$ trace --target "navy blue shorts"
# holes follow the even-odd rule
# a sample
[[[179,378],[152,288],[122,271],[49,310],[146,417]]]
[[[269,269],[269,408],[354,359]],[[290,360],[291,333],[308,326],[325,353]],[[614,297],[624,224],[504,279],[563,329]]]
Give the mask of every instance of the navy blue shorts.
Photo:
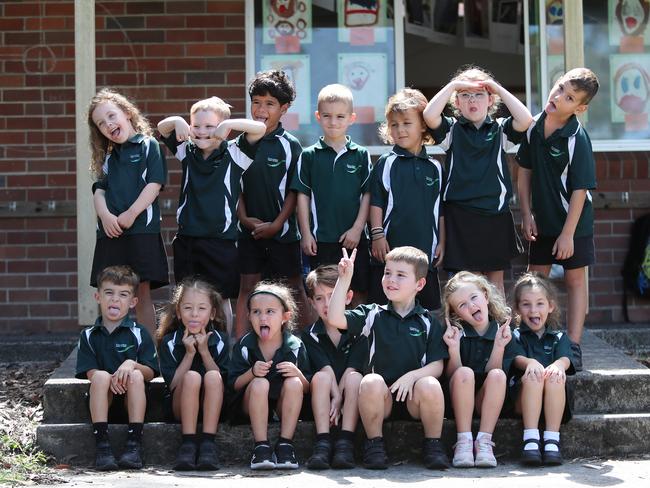
[[[241,238],[238,240],[239,262],[239,270],[242,275],[267,274],[277,279],[290,278],[300,276],[302,267],[301,262],[301,258],[300,245],[299,241],[287,243],[282,243],[272,239],[263,239]]]

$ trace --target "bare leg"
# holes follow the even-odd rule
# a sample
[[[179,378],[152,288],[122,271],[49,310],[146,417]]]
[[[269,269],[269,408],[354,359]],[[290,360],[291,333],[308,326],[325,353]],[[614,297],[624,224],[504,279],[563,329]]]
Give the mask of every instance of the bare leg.
[[[504,281],[504,273],[503,269],[498,271],[489,271],[484,273],[487,279],[501,292],[503,296],[505,296]]]
[[[255,442],[268,441],[268,406],[269,382],[264,378],[254,378],[246,388],[242,405],[244,412],[248,414],[250,418],[253,435]]]
[[[174,392],[173,397],[173,404],[174,414],[176,418],[181,420],[182,434],[195,434],[197,430],[197,426],[202,378],[198,372],[189,370],[185,374],[181,382]]]
[[[110,386],[112,375],[105,371],[97,370],[92,376],[90,381],[89,400],[91,419],[93,423],[102,422],[107,422],[108,412],[113,396],[110,390]]]
[[[328,433],[330,430],[329,413],[331,404],[330,395],[332,378],[329,374],[319,371],[313,377],[311,383],[311,400],[314,419],[317,434]]]
[[[131,372],[129,379],[128,390],[126,394],[128,416],[130,423],[143,423],[145,415],[146,407],[145,382],[142,374],[138,369]]]
[[[138,301],[136,305],[136,317],[138,322],[144,326],[152,337],[154,337],[156,328],[155,312],[150,291],[150,282],[141,282],[138,287],[137,293]]]
[[[302,405],[304,390],[302,383],[299,378],[295,377],[284,378],[283,384],[277,404],[281,419],[280,436],[286,439],[292,439],[294,435]]]
[[[442,428],[444,412],[444,399],[442,389],[437,379],[432,376],[427,376],[418,380],[415,384],[413,390],[413,396],[412,400],[407,400],[407,408],[411,416],[422,421],[425,438],[440,438],[442,432]]]
[[[580,344],[583,331],[587,308],[588,300],[586,289],[586,280],[584,267],[581,268],[565,270],[565,283],[567,291],[567,332],[571,341],[575,343]]]
[[[390,413],[392,409],[392,397],[388,388],[383,378],[377,374],[368,374],[361,379],[359,390],[359,412],[367,437],[370,439],[383,436],[383,421]]]
[[[559,432],[566,401],[565,382],[558,383],[554,382],[553,383],[546,379],[544,389],[544,403],[545,425],[545,430],[550,431]]]
[[[206,372],[203,381],[204,387],[203,410],[203,415],[202,430],[206,433],[216,433],[218,427],[218,423],[223,401],[224,386],[220,372],[214,370]]]
[[[544,383],[533,377],[528,377],[524,376],[521,380],[522,382],[520,394],[515,409],[522,414],[523,424],[524,429],[538,429],[542,406],[544,390]]]
[[[472,419],[474,408],[474,384],[475,386],[474,372],[469,367],[461,367],[454,372],[450,380],[450,390],[457,432],[471,432]]]
[[[506,389],[506,376],[502,369],[494,369],[489,371],[484,383],[477,395],[476,402],[476,409],[480,411],[481,417],[479,431],[492,434],[497,422],[505,399]]]
[[[359,372],[351,372],[346,376],[342,414],[342,429],[350,432],[354,432],[357,426],[359,415],[358,401],[359,395],[359,387],[363,377]]]

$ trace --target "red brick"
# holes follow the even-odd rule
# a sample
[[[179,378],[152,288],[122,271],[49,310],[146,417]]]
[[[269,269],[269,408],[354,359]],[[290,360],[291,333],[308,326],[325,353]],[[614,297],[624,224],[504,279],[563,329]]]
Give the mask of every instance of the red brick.
[[[35,317],[67,317],[69,313],[69,306],[66,304],[59,304],[50,303],[46,304],[29,304],[29,310],[30,316]]]
[[[46,261],[42,260],[30,260],[28,261],[11,261],[7,262],[7,271],[10,273],[23,273],[46,272]]]
[[[11,90],[3,89],[2,92],[2,99],[7,102],[20,101],[41,101],[41,89],[23,89]]]
[[[30,189],[27,192],[27,199],[30,201],[38,201],[61,200],[65,200],[66,193],[64,189],[46,188],[42,189],[38,189],[34,190]]]
[[[226,46],[222,43],[204,43],[200,44],[193,44],[187,46],[187,56],[210,57],[221,56],[225,55]]]
[[[69,101],[73,101],[75,97],[73,88],[59,88],[55,89],[43,89],[43,101],[48,102],[55,102],[62,101],[60,102]]]
[[[39,172],[68,172],[66,160],[55,161],[57,160],[49,160],[43,161],[30,160],[28,163],[28,171]]]
[[[23,129],[30,130],[39,129],[43,129],[44,121],[43,117],[20,117],[11,120],[11,126],[16,129]]]
[[[187,28],[202,28],[211,29],[224,27],[224,16],[219,16],[202,15],[198,16],[189,16],[186,18]]]
[[[0,75],[0,86],[5,87],[15,87],[24,86],[25,78],[22,74],[18,75],[8,75],[2,74],[4,75]]]
[[[106,58],[125,58],[133,57],[135,58],[144,56],[145,46],[141,45],[133,45],[128,43],[122,45],[118,44],[114,45],[108,45],[104,46]]]
[[[244,56],[246,53],[245,45],[242,41],[242,43],[229,43],[226,47],[226,51],[227,55],[232,56],[241,55],[239,56]]]
[[[80,332],[80,327],[76,318],[72,319],[57,319],[49,320],[48,327],[48,331],[53,333],[60,332]],[[73,315],[76,316],[76,306],[70,308]],[[91,324],[84,324],[87,325],[93,325]]]
[[[53,289],[49,291],[49,300],[56,302],[77,302],[77,289]]]
[[[76,243],[76,232],[72,231],[61,231],[57,232],[48,232],[47,236],[47,240],[48,244],[57,244],[72,243]]]
[[[172,44],[167,43],[163,44],[145,45],[145,55],[148,57],[163,57],[170,58],[178,56],[185,56],[185,46],[182,44]]]
[[[26,28],[29,30],[45,31],[46,30],[65,30],[67,23],[65,17],[40,17],[36,18],[26,18]]]
[[[138,2],[130,1],[126,3],[126,13],[131,15],[136,14],[138,15],[143,14],[161,14],[165,12],[165,2],[161,1],[156,2],[154,1],[142,1]]]
[[[46,301],[48,298],[48,291],[45,289],[29,289],[25,290],[9,290],[9,297],[10,301],[15,302],[29,302]]]
[[[245,11],[245,3],[240,1],[221,1],[217,2],[208,2],[207,7],[207,12],[211,13],[230,14],[243,14]]]
[[[147,16],[145,19],[147,29],[148,28],[163,28],[167,29],[178,28],[186,28],[186,17],[179,15],[165,15],[163,16]]]
[[[24,231],[22,232],[11,232],[7,233],[7,244],[27,244],[31,245],[36,244],[44,244],[46,241],[46,232],[36,232]]]
[[[0,32],[5,31],[22,31],[24,28],[24,20],[21,18],[0,18]]]
[[[42,15],[40,3],[42,2],[22,2],[18,3],[14,2],[15,3],[7,3],[4,7],[4,15],[8,17],[22,17],[37,16]]]
[[[237,42],[245,42],[245,32],[241,29],[227,29],[218,29],[206,31],[206,41],[215,41],[228,42],[232,41]]]
[[[230,85],[235,85],[237,84],[242,85],[245,83],[246,79],[245,72],[241,71],[237,72],[235,71],[231,71],[226,74],[226,83]]]
[[[6,131],[4,132],[0,132],[0,144],[23,144],[26,142],[25,133],[23,132],[14,132]]]
[[[23,246],[8,246],[4,245],[0,247],[0,259],[8,260],[11,259],[23,259],[26,255],[26,248]]]
[[[0,304],[0,317],[23,317],[27,316],[28,310],[28,305],[8,304]]]
[[[46,9],[45,11],[47,16],[55,16],[59,15],[66,16],[74,16],[74,2],[70,1],[63,2],[59,1],[59,2],[50,3],[46,3]]]

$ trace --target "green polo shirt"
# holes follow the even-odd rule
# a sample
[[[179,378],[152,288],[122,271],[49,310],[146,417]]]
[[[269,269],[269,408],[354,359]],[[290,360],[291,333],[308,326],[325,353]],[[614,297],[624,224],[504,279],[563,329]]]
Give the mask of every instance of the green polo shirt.
[[[317,242],[338,243],[341,235],[352,227],[358,215],[361,199],[364,193],[368,192],[368,181],[372,166],[369,153],[365,148],[356,144],[348,137],[345,147],[338,153],[324,142],[322,136],[317,143],[305,149],[299,159],[297,171],[292,181],[291,188],[310,197],[311,201],[311,230]]]
[[[404,318],[394,311],[391,301],[386,305],[361,305],[354,309],[345,312],[349,334],[367,336],[367,360],[364,373],[377,373],[383,377],[388,386],[408,372],[419,369],[433,362],[448,358],[447,348],[442,338],[442,327],[434,316],[416,302],[416,306]]]
[[[158,141],[153,138],[140,134],[136,134],[121,145],[114,145],[102,168],[102,177],[92,185],[93,194],[96,189],[104,189],[107,208],[113,215],[118,216],[129,208],[137,199],[142,191],[148,183],[157,183],[164,186],[167,175],[166,162],[162,156]],[[160,232],[160,211],[157,198],[146,209],[137,216],[132,226],[128,229],[124,229],[122,235],[145,234],[156,234]],[[97,219],[97,238],[106,238],[100,219]]]
[[[372,170],[370,181],[371,200],[370,205],[381,208],[383,212],[383,226],[387,241],[391,249],[405,245],[413,246],[423,251],[429,259],[430,267],[433,267],[435,250],[439,241],[439,219],[442,214],[441,189],[444,184],[444,175],[441,163],[427,154],[424,147],[419,155],[415,155],[396,145],[390,152],[381,156]]]
[[[177,212],[178,234],[186,236],[236,240],[238,235],[236,209],[241,189],[241,176],[253,162],[255,145],[250,152],[239,147],[235,141],[225,141],[206,158],[198,147],[190,141],[177,142],[174,130],[170,135],[161,139],[182,164],[182,178]]]
[[[145,328],[131,319],[127,317],[110,333],[102,324],[102,318],[98,317],[94,325],[86,328],[81,332],[78,347],[76,370],[76,378],[87,379],[87,372],[94,369],[105,371],[112,374],[128,359],[135,361],[152,369],[156,377],[158,373],[158,362],[153,341]]]
[[[572,362],[573,358],[573,354],[571,350],[571,344],[568,335],[563,331],[546,328],[541,338],[526,325],[523,322],[518,328],[513,331],[513,338],[516,356],[523,356],[537,360],[542,366],[546,367],[562,357],[569,358],[570,365],[566,372],[568,374],[574,374],[575,370]]]
[[[243,175],[243,195],[247,216],[257,218],[264,222],[273,222],[280,213],[288,193],[290,185],[302,148],[298,140],[288,132],[279,124],[276,130],[266,135],[257,143],[254,162]],[[277,241],[285,243],[298,241],[300,237],[298,231],[294,213],[285,221],[282,228],[273,238]],[[249,152],[250,147],[243,134],[238,137],[238,145]],[[240,237],[252,238],[250,230],[240,225]]]
[[[441,125],[436,129],[431,131],[436,144],[440,144],[443,150],[447,151],[446,165],[447,179],[444,191],[444,200],[486,214],[499,214],[509,209],[509,201],[512,196],[512,184],[505,151],[508,141],[518,145],[525,133],[514,130],[511,117],[495,119],[488,116],[479,128],[462,116],[457,119],[443,116]]]
[[[346,331],[342,331],[338,346],[334,345],[326,331],[326,327],[320,317],[316,322],[302,333],[301,337],[306,347],[311,369],[314,373],[327,366],[331,366],[338,382],[347,368],[353,368],[362,373],[367,349],[365,337],[354,337]]]
[[[569,204],[573,190],[587,190],[587,194],[579,220],[573,237],[584,237],[593,235],[594,215],[590,190],[596,189],[595,165],[590,138],[574,114],[565,126],[557,130],[546,139],[544,135],[544,122],[547,115],[543,112],[535,117],[536,121],[530,128],[519,149],[517,156],[518,165],[531,171],[532,210],[534,214],[539,236],[556,237],[561,233],[568,214]]]
[[[184,327],[180,326],[177,330],[165,335],[159,347],[160,371],[167,386],[169,387],[177,369],[186,354],[186,349],[183,343]],[[228,335],[212,328],[207,331],[212,333],[208,338],[208,349],[212,357],[219,368],[224,384],[227,379],[227,370],[229,359]],[[190,370],[198,372],[201,376],[205,375],[206,371],[203,361],[198,351],[194,356]]]
[[[460,355],[462,365],[471,368],[475,374],[481,374],[486,373],[485,369],[492,352],[494,345],[495,338],[499,325],[496,321],[492,320],[489,324],[488,330],[482,336],[477,333],[475,329],[464,322],[460,344]],[[503,360],[501,369],[508,374],[515,356],[517,348],[514,343],[514,338],[504,348]]]

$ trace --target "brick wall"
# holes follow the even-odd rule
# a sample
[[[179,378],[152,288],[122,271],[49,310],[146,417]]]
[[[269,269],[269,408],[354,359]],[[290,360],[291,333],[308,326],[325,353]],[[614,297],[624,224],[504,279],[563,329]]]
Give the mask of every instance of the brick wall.
[[[76,331],[76,225],[74,215],[75,186],[74,75],[74,4],[71,0],[21,1],[0,2],[0,207],[5,209],[16,201],[17,212],[2,210],[0,220],[0,333],[30,333]],[[234,106],[233,115],[242,117],[245,106],[245,66],[244,1],[107,1],[96,1],[97,86],[111,85],[132,96],[154,125],[167,114],[186,114],[194,100],[213,95],[221,96]],[[640,213],[629,209],[597,210],[596,237],[598,264],[591,271],[591,323],[621,321],[619,271],[627,244],[626,238],[631,220]],[[598,179],[602,191],[650,191],[648,153],[598,154]],[[170,183],[161,196],[163,207],[170,206],[164,218],[163,238],[168,245],[174,233],[173,211],[176,205],[180,175],[178,163],[170,159]],[[26,202],[56,203],[55,211],[19,211]],[[638,320],[650,318],[650,304],[633,304],[632,316]],[[155,292],[156,300],[165,300],[168,289]],[[38,216],[48,212],[52,217]]]

